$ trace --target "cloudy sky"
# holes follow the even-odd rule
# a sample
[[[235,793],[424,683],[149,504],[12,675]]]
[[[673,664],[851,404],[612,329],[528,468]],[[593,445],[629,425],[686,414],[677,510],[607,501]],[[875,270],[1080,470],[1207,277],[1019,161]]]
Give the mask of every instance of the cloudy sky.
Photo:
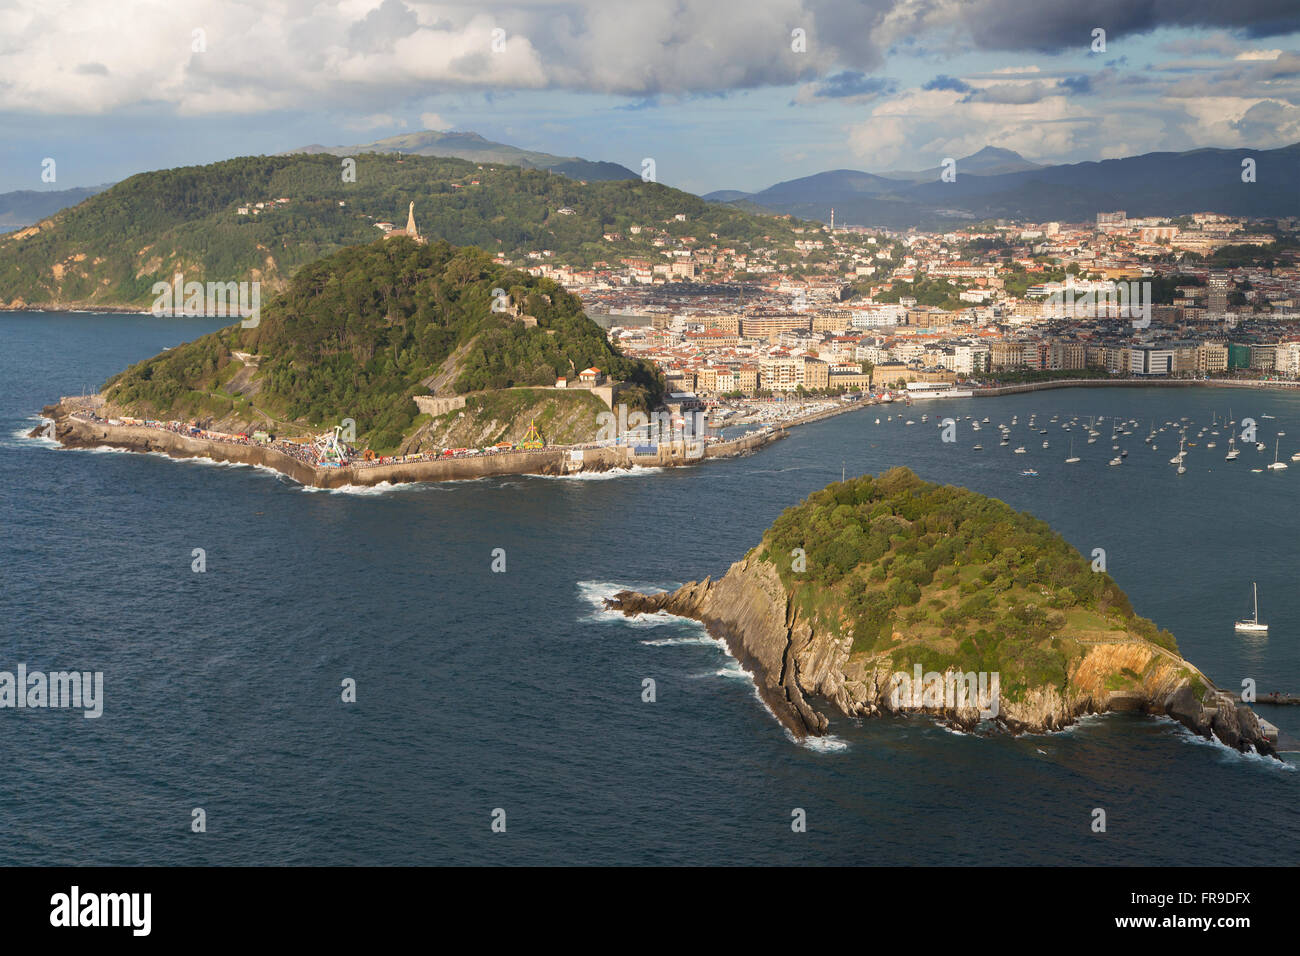
[[[654,157],[659,181],[700,193],[721,188],[753,189],[830,168],[918,169],[995,144],[1039,162],[1068,162],[1205,146],[1274,147],[1300,141],[1300,0],[537,0],[454,2],[387,0],[0,0],[0,190],[62,188],[117,180],[138,171],[279,151],[312,143],[351,144],[427,128],[469,130],[522,147],[617,162],[639,171],[643,157]],[[56,159],[57,183],[41,183],[42,160]]]

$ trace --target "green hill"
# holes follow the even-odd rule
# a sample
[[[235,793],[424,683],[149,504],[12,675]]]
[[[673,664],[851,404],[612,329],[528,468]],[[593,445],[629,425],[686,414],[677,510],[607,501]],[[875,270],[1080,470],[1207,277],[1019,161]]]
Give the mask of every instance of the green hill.
[[[446,158],[368,154],[356,157],[355,182],[344,182],[342,160],[328,155],[245,157],[208,165],[139,174],[28,229],[0,237],[0,307],[149,307],[153,284],[182,273],[188,281],[262,281],[264,293],[281,289],[299,268],[345,246],[367,243],[379,235],[376,222],[405,223],[408,204],[412,202],[422,235],[511,257],[547,248],[561,261],[583,266],[615,254],[602,235],[615,230],[628,238],[618,244],[618,255],[658,255],[647,229],[638,237],[630,227],[652,225],[674,236],[716,237],[720,243],[793,242],[788,222],[708,203],[698,197],[639,179],[583,183],[550,172]]]
[[[646,594],[622,590],[605,604],[630,616],[664,611],[701,621],[755,679],[760,697],[794,735],[825,734],[831,722],[813,706],[827,704],[848,717],[924,713],[971,731],[990,719],[1018,733],[1060,730],[1084,714],[1123,710],[1171,716],[1195,732],[1246,752],[1274,753],[1254,711],[1217,689],[1205,674],[1180,656],[1173,636],[1137,614],[1113,578],[1093,571],[1088,561],[1041,520],[970,490],[925,482],[905,467],[833,483],[782,513],[754,547],[719,578],[689,582],[674,591]]]
[[[962,488],[927,483],[903,467],[875,478],[869,475],[832,485],[784,512],[766,533],[759,557],[774,564],[792,599],[815,624],[852,640],[852,652],[866,660],[885,657],[897,671],[923,658],[926,669],[1001,672],[1003,692],[1018,698],[1031,688],[1051,687],[1062,695],[1091,641],[1122,638],[1149,642],[1176,653],[1174,637],[1138,615],[1109,574],[1094,573],[1088,561],[1040,519]],[[806,569],[795,571],[792,551],[803,548]]]
[[[299,269],[286,290],[263,305],[257,327],[231,326],[134,365],[105,383],[104,390],[112,410],[163,420],[202,418],[224,431],[268,427],[283,434],[319,431],[350,418],[356,422],[357,445],[393,451],[431,420],[417,411],[414,395],[467,395],[466,414],[473,417],[479,407],[498,415],[494,433],[514,440],[529,423],[525,415],[564,421],[565,435],[546,435],[549,441],[588,439],[597,431],[595,412],[606,407],[589,392],[547,390],[513,405],[513,418],[483,396],[526,386],[553,386],[556,378],[594,365],[627,385],[618,400],[639,408],[652,407],[662,395],[663,383],[653,365],[619,355],[583,311],[580,301],[553,282],[498,265],[483,250],[395,238],[346,249]],[[537,320],[535,327],[492,309],[494,288],[506,290],[514,307]]]

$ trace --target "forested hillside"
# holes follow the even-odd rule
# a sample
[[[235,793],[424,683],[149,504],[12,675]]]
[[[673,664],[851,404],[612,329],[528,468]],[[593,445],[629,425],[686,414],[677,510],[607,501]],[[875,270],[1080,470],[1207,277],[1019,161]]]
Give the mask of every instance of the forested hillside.
[[[369,154],[355,157],[355,182],[345,181],[343,160],[327,155],[245,157],[208,165],[139,174],[31,228],[0,237],[0,306],[103,306],[148,308],[153,284],[183,273],[187,281],[261,281],[268,291],[280,289],[298,268],[342,247],[369,242],[381,234],[375,224],[386,221],[404,227],[409,203],[414,202],[418,228],[424,236],[511,256],[547,248],[564,261],[583,265],[612,255],[603,233],[624,233],[618,254],[656,254],[647,230],[643,241],[631,232],[633,225],[654,226],[672,235],[717,236],[720,242],[791,241],[788,222],[734,210],[664,186],[635,180],[585,183],[542,171],[432,157]]]
[[[132,366],[104,385],[111,405],[154,419],[202,417],[230,427],[289,423],[316,430],[353,418],[359,442],[379,450],[395,449],[417,424],[418,412],[412,396],[430,393],[429,381],[449,371],[449,394],[527,386],[553,386],[556,378],[593,366],[629,385],[619,399],[635,407],[653,407],[663,392],[662,380],[650,364],[623,357],[608,344],[601,329],[584,315],[580,301],[555,283],[497,265],[481,250],[438,242],[423,246],[399,237],[347,249],[300,269],[285,292],[263,306],[257,328],[229,327]],[[492,311],[492,289],[504,288],[519,311],[536,318],[536,327],[528,327],[511,315]]]

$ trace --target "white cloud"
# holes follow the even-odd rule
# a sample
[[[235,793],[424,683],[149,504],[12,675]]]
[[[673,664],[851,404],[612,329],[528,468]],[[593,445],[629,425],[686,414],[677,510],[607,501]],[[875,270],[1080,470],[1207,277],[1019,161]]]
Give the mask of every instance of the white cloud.
[[[420,120],[424,129],[434,131],[443,131],[448,129],[452,126],[436,113],[427,112],[421,114]]]
[[[836,29],[835,20],[846,12],[821,0],[681,0],[673,5],[582,0],[516,0],[491,10],[450,0],[318,0],[314,2],[213,4],[204,0],[62,0],[8,0],[0,12],[0,109],[41,113],[100,113],[136,104],[168,104],[183,114],[280,109],[314,105],[326,96],[337,105],[377,113],[397,99],[468,90],[559,89],[627,95],[683,94],[794,83],[838,64],[860,69],[878,67],[884,58],[870,28],[896,0],[869,0],[851,12],[858,31]],[[791,29],[807,32],[807,53],[791,50]],[[204,32],[205,50],[192,49],[195,29]]]

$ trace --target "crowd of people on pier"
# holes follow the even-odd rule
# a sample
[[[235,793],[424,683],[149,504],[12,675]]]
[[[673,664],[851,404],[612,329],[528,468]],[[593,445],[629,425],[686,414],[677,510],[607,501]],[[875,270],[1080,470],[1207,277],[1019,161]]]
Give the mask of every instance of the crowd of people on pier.
[[[257,448],[272,449],[311,467],[342,467],[365,468],[404,463],[428,462],[475,457],[495,456],[507,453],[535,453],[560,450],[591,450],[645,442],[649,439],[626,436],[622,440],[590,442],[550,447],[524,447],[508,443],[482,448],[463,448],[432,450],[397,456],[384,456],[362,453],[343,444],[343,456],[323,458],[318,444],[310,440],[298,441],[267,435],[262,439],[246,433],[227,433],[204,429],[195,421],[163,421],[128,418],[105,418],[90,408],[81,408],[74,413],[75,417],[97,424],[152,428],[199,440]],[[709,436],[702,439],[705,444],[723,440],[720,436]]]

